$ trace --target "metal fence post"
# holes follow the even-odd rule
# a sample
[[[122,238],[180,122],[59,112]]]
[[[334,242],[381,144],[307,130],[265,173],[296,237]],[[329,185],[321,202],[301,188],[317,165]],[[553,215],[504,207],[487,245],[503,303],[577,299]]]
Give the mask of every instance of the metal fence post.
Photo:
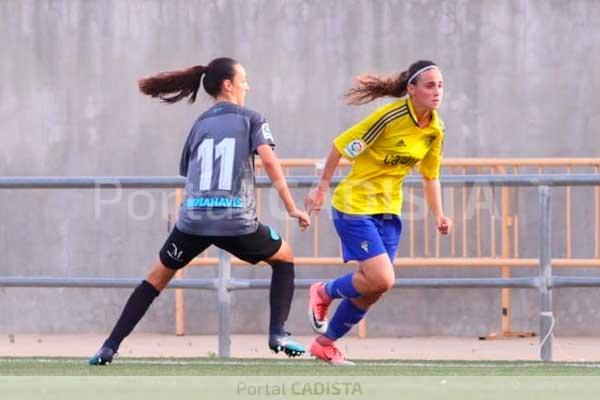
[[[219,357],[230,357],[231,331],[230,317],[231,309],[231,294],[229,288],[231,277],[231,257],[228,253],[219,248],[218,253],[219,262],[217,296],[218,306],[219,330]]]
[[[554,326],[555,320],[553,315],[551,282],[552,278],[551,251],[551,220],[550,197],[550,189],[547,185],[538,187],[539,211],[539,259],[540,267],[539,271],[540,281],[540,356],[543,361],[552,361],[552,348],[553,340],[552,333]]]

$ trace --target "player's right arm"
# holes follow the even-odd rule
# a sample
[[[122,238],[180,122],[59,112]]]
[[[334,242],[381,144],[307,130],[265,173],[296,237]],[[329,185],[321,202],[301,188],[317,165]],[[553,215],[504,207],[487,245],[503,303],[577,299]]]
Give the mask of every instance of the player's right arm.
[[[341,158],[341,155],[334,144],[328,156],[319,182],[316,188],[310,190],[305,199],[305,207],[309,214],[320,212],[325,201],[326,195],[330,186],[331,179]]]
[[[331,179],[342,156],[351,161],[357,157],[373,144],[384,129],[386,125],[388,110],[389,106],[384,106],[376,110],[353,126],[342,133],[334,139],[332,148],[327,158],[318,186],[309,191],[305,199],[305,207],[309,214],[321,212],[326,196],[330,186]]]
[[[182,153],[180,161],[180,170],[179,174],[183,177],[187,177],[187,173],[191,154],[191,145],[193,134],[193,128],[188,135]]]

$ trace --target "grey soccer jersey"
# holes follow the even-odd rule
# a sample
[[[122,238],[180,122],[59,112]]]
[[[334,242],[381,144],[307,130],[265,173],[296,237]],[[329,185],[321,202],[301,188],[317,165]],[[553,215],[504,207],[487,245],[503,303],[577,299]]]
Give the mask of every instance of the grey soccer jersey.
[[[252,233],[258,228],[255,197],[254,155],[258,146],[265,144],[275,146],[269,126],[264,117],[258,113],[231,103],[222,102],[216,104],[198,118],[191,130],[183,150],[180,167],[180,174],[186,178],[186,197],[181,206],[178,220],[176,225],[179,230],[189,234],[209,236],[234,236]]]

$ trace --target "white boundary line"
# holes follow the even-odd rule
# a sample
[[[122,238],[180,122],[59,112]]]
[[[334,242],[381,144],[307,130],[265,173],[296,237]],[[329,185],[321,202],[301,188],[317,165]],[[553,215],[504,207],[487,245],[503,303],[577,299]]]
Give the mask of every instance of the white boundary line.
[[[423,362],[405,361],[365,361],[357,360],[357,366],[394,366],[417,367],[425,367],[438,368],[442,367],[459,368],[500,368],[504,367],[521,368],[556,368],[567,367],[590,368],[600,368],[600,363],[593,363],[559,362],[547,363],[526,361],[520,362],[496,362],[492,361],[487,363],[465,361],[464,363],[452,362],[442,360],[438,361]],[[153,360],[117,359],[114,363],[125,365],[174,365],[191,366],[195,365],[226,366],[277,366],[281,365],[290,366],[299,366],[314,365],[307,363],[314,359],[309,359],[293,361],[288,361],[266,360],[262,361],[252,360],[222,360]],[[0,363],[9,363],[22,364],[26,363],[57,364],[79,364],[84,365],[88,362],[84,359],[62,358],[0,358]]]

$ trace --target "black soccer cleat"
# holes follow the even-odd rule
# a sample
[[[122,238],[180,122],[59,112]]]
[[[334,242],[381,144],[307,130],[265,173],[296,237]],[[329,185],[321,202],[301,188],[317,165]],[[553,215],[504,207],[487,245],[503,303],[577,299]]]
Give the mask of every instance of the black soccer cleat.
[[[89,359],[89,365],[107,365],[111,364],[116,353],[112,348],[106,347],[102,347],[96,354]]]
[[[270,335],[268,344],[270,349],[276,353],[283,352],[290,358],[302,356],[306,351],[305,347],[292,339],[290,333],[286,333],[285,335]]]

